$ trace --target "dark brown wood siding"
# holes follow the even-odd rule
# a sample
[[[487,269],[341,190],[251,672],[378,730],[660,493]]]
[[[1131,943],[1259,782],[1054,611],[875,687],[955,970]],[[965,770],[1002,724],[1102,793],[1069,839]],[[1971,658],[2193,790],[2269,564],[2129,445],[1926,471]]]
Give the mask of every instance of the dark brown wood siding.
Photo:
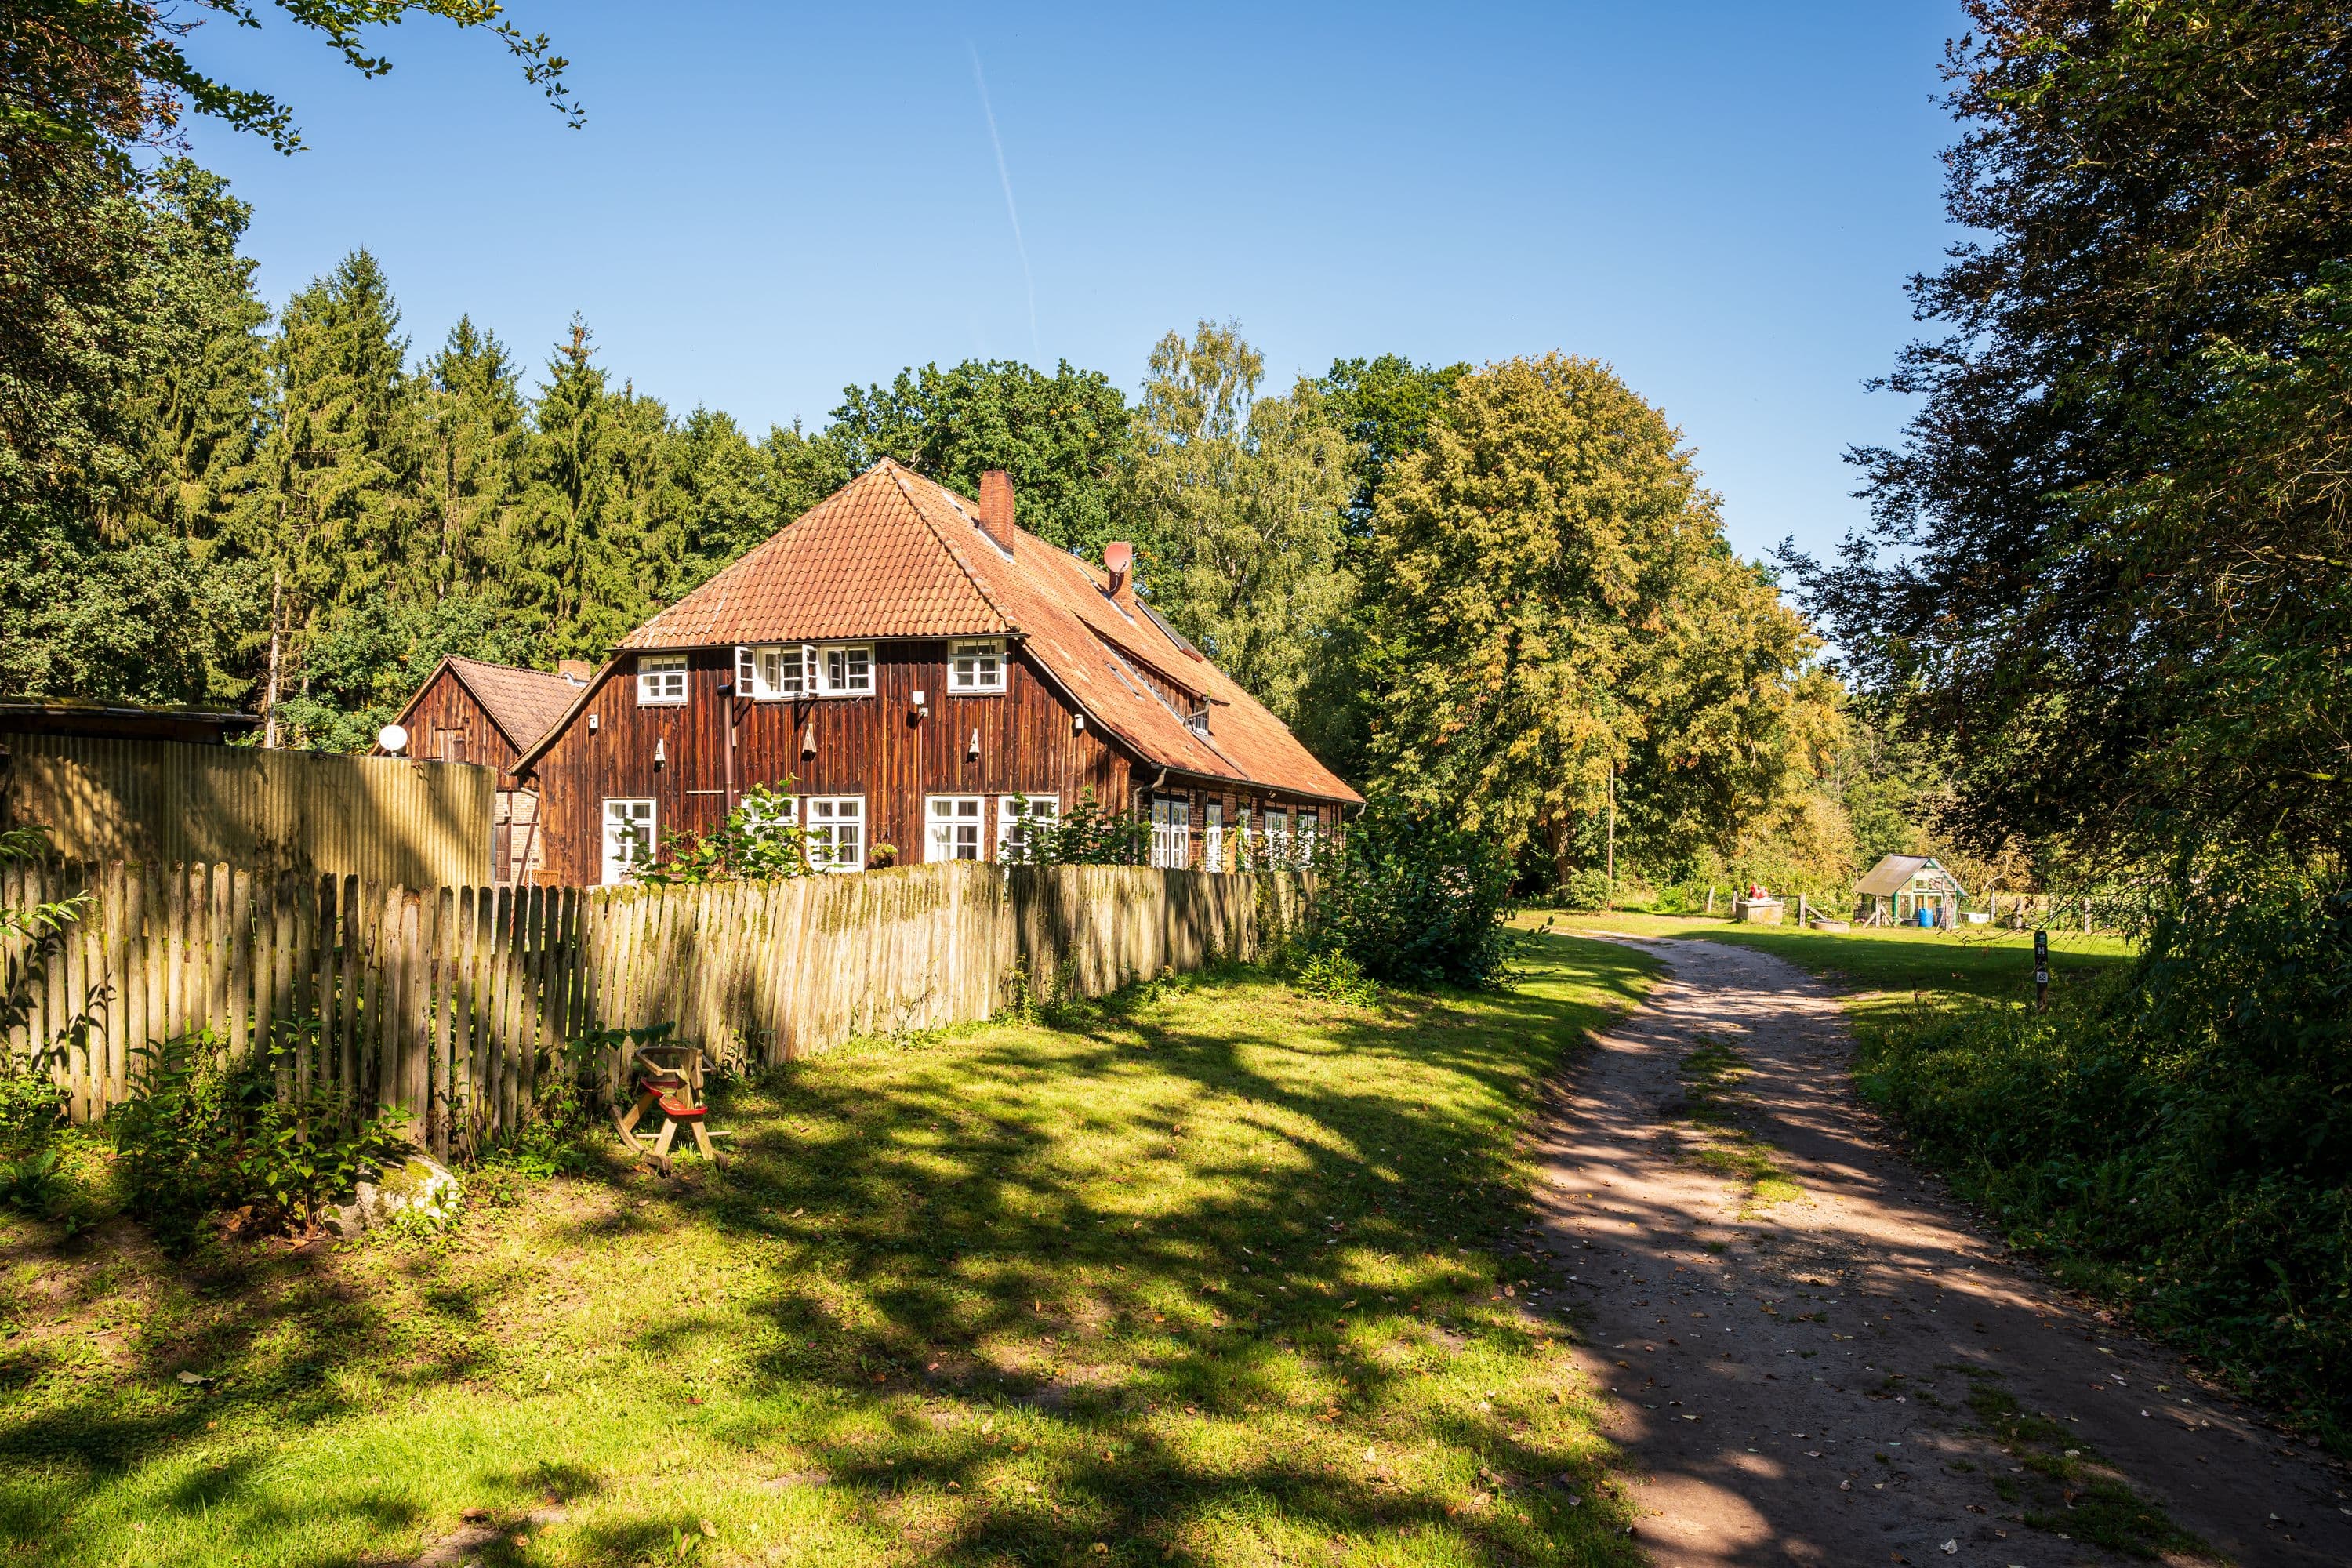
[[[876,696],[770,703],[732,699],[719,689],[734,675],[731,647],[690,655],[688,702],[682,706],[639,706],[633,658],[623,658],[531,771],[541,791],[546,859],[539,877],[550,884],[588,884],[601,879],[603,802],[610,797],[655,800],[657,832],[708,830],[719,825],[749,786],[766,784],[802,795],[858,795],[866,797],[869,844],[894,846],[900,865],[923,859],[923,799],[928,795],[1053,794],[1068,808],[1088,790],[1108,808],[1124,807],[1131,786],[1129,757],[1093,731],[1078,730],[1058,692],[1019,655],[1007,660],[1007,690],[1001,696],[948,696],[945,640],[875,644]],[[994,853],[995,805],[987,805],[986,852]],[[727,722],[730,708],[738,718],[730,773]],[[919,689],[927,709],[919,714],[911,700]]]
[[[499,768],[502,786],[512,786],[511,770],[520,750],[507,739],[464,683],[446,664],[425,686],[408,710],[404,723],[409,733],[408,755],[423,760],[465,762]]]

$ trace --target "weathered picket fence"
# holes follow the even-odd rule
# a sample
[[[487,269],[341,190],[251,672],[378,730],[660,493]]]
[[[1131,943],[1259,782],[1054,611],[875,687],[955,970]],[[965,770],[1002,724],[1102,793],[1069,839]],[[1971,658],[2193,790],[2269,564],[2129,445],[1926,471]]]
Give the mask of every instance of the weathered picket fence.
[[[1218,952],[1245,958],[1304,917],[1313,879],[1304,873],[1235,875],[1122,867],[1003,868],[972,861],[779,882],[607,889],[409,889],[356,879],[260,874],[220,865],[152,868],[117,863],[9,868],[0,875],[0,905],[86,899],[6,1042],[13,1061],[64,1042],[54,1068],[77,1121],[95,1119],[136,1091],[149,1044],[207,1030],[236,1055],[284,1022],[305,1024],[301,1073],[344,1088],[362,1102],[407,1106],[420,1139],[440,1152],[509,1130],[534,1101],[540,1075],[592,1032],[669,1022],[716,1057],[755,1063],[799,1057],[856,1036],[924,1029],[991,1016],[1016,984],[1091,996],[1165,971],[1196,969]]]

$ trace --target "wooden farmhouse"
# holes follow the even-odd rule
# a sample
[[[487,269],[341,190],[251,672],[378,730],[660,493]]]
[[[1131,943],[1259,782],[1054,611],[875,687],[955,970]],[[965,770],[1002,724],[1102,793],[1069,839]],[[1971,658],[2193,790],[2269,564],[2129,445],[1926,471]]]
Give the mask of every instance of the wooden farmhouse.
[[[583,661],[570,661],[556,674],[451,656],[446,657],[394,720],[408,735],[404,754],[428,761],[486,764],[499,769],[493,815],[491,860],[494,879],[500,884],[532,880],[544,867],[546,846],[541,835],[537,789],[518,775],[517,763],[529,747],[563,716],[586,686],[593,671]]]
[[[1874,925],[1925,923],[1948,929],[1957,924],[1960,902],[1966,896],[1962,884],[1934,858],[1890,855],[1884,858],[1857,882],[1862,924]]]
[[[514,765],[539,790],[546,883],[620,881],[672,831],[709,831],[757,784],[779,789],[829,869],[848,872],[888,863],[998,857],[1028,815],[1055,816],[1089,796],[1103,809],[1149,815],[1153,864],[1228,869],[1248,863],[1291,858],[1361,798],[1309,754],[1286,728],[1136,596],[1130,547],[1114,542],[1098,567],[1017,528],[1011,481],[991,471],[975,502],[885,459],[634,632]]]

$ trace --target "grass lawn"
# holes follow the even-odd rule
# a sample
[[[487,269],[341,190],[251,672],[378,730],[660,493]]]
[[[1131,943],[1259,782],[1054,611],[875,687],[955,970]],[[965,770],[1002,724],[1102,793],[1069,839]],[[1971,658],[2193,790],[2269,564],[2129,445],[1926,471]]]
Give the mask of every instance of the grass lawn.
[[[1959,996],[2010,1000],[2032,998],[2032,933],[1969,926],[1952,932],[1889,927],[1839,931],[1742,924],[1698,916],[1662,916],[1627,911],[1581,912],[1524,910],[1515,920],[1524,928],[1570,931],[1613,931],[1643,936],[1690,937],[1742,943],[1787,960],[1850,991],[1849,1008],[1865,1014],[1916,1000],[1929,1003]],[[2053,990],[2065,984],[2069,974],[2127,963],[2132,950],[2121,937],[2053,930],[2050,933]]]
[[[1517,1142],[1537,1084],[1601,1018],[1638,997],[1652,966],[1635,952],[1554,936],[1538,940],[1509,994],[1393,1001],[1380,1010],[1312,1000],[1246,973],[1156,984],[1056,1020],[845,1048],[719,1094],[713,1115],[740,1156],[725,1172],[687,1162],[675,1186],[603,1157],[587,1175],[526,1184],[508,1205],[476,1207],[442,1240],[372,1239],[300,1254],[229,1245],[175,1264],[108,1206],[97,1144],[69,1140],[88,1232],[0,1218],[0,1563],[318,1565],[407,1562],[485,1510],[457,1563],[1628,1563],[1639,1561],[1561,1323],[1528,1310],[1516,1236],[1528,1178]]]

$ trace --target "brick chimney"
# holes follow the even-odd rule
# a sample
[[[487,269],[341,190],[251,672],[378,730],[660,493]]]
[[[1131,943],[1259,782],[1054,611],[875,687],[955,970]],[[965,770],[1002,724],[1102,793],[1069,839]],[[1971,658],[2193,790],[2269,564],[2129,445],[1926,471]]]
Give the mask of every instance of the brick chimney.
[[[559,661],[557,672],[564,679],[575,685],[586,685],[594,674],[594,668],[589,661],[575,659],[565,659]]]
[[[981,477],[978,517],[982,528],[996,543],[1008,553],[1013,552],[1015,542],[1015,497],[1013,486],[1007,472],[1002,469],[988,469]]]
[[[1104,563],[1110,580],[1110,596],[1122,611],[1132,619],[1137,614],[1132,571],[1133,547],[1129,542],[1112,542],[1106,545]]]

